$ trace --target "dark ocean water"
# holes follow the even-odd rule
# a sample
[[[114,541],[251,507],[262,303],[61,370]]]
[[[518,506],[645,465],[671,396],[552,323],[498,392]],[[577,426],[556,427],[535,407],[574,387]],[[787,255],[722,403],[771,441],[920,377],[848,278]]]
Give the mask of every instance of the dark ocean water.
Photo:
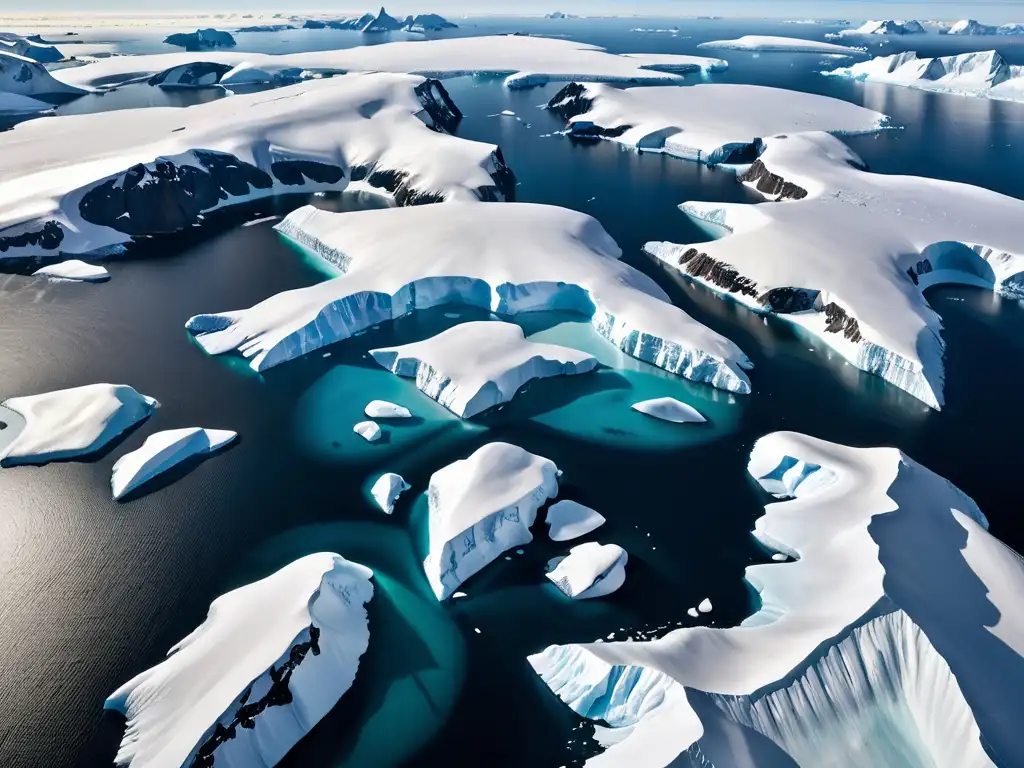
[[[465,78],[447,84],[466,116],[458,134],[499,144],[519,179],[518,200],[564,205],[595,215],[622,246],[626,260],[655,277],[678,305],[739,344],[755,362],[752,396],[736,397],[687,383],[617,354],[577,318],[547,313],[519,319],[529,334],[591,350],[611,367],[591,377],[538,383],[509,406],[472,424],[463,423],[365,358],[369,348],[423,339],[478,313],[450,309],[416,315],[257,376],[238,359],[207,357],[183,329],[191,314],[245,308],[273,294],[325,279],[317,264],[273,233],[272,221],[243,228],[243,221],[290,210],[308,199],[288,198],[217,218],[189,237],[154,241],[127,260],[111,262],[112,281],[101,285],[51,284],[20,276],[0,277],[0,398],[102,381],[128,383],[164,404],[151,420],[94,460],[0,471],[0,763],[11,768],[110,765],[124,721],[100,710],[106,694],[151,665],[203,619],[211,599],[313,551],[332,550],[375,569],[377,594],[370,606],[371,643],[354,686],[334,711],[280,764],[286,768],[424,766],[562,767],[589,754],[578,720],[535,679],[524,658],[549,644],[657,634],[692,622],[685,609],[710,596],[715,625],[734,625],[757,606],[742,577],[745,566],[767,559],[748,534],[765,501],[743,471],[752,443],[767,432],[785,428],[852,445],[895,445],[975,497],[1001,539],[1022,550],[1016,439],[1024,424],[1016,399],[1024,368],[1024,307],[976,289],[937,289],[928,294],[945,323],[947,408],[940,412],[822,352],[783,323],[763,319],[659,269],[639,252],[645,240],[697,241],[706,238],[675,207],[686,200],[754,201],[730,173],[657,155],[636,155],[610,143],[576,144],[553,134],[561,125],[540,108],[558,88],[508,92],[499,82]],[[470,598],[438,606],[422,577],[424,499],[420,494],[434,471],[492,440],[506,440],[553,459],[564,472],[562,496],[595,506],[610,521],[590,539],[621,544],[630,554],[626,586],[605,600],[568,604],[543,577],[544,562],[566,549],[548,541],[542,524],[522,555],[498,560],[464,586]],[[911,173],[969,182],[1024,198],[1024,107],[821,78],[818,55],[720,53],[733,67],[715,81],[762,83],[837,96],[890,114],[901,129],[848,141],[878,173]],[[129,504],[109,501],[110,466],[154,431],[184,426],[231,428],[242,435],[236,446]],[[564,34],[621,51],[692,51],[697,41],[747,33],[812,34],[806,27],[714,22],[684,25],[678,34],[629,32],[636,22],[534,22],[501,22],[505,27]],[[419,417],[371,447],[350,432],[367,401],[376,397],[409,405]],[[710,416],[709,426],[682,430],[630,413],[629,403],[664,394],[685,399]],[[364,489],[382,471],[399,471],[414,487],[389,518],[369,506]],[[336,210],[380,204],[377,198],[345,196],[312,200]],[[507,108],[521,118],[489,117]]]

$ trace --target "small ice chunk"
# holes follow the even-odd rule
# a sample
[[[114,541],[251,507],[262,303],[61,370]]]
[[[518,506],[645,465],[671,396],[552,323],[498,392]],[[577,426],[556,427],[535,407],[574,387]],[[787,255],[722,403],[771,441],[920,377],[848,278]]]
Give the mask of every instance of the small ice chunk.
[[[375,400],[368,403],[364,410],[365,415],[371,419],[407,419],[412,417],[411,412],[406,408],[390,402],[378,400]]]
[[[375,442],[380,439],[382,433],[380,428],[374,421],[365,421],[357,424],[353,427],[353,431],[369,442]]]
[[[699,604],[698,608],[699,612],[704,614],[708,613],[712,611],[712,602],[706,598]]]
[[[461,592],[456,592],[452,595],[452,599],[459,599],[464,598],[468,596],[466,593],[459,591]]]
[[[672,397],[664,397],[635,403],[631,409],[659,419],[675,423],[706,423],[706,418],[694,408]]]
[[[516,116],[515,112],[511,110],[503,110],[500,114],[503,116]]]
[[[34,272],[32,276],[40,276],[59,281],[96,282],[107,281],[110,276],[107,270],[101,266],[89,264],[81,260],[73,259],[46,266]]]
[[[698,618],[699,614],[696,608],[691,607],[687,610],[687,614],[694,618]]]
[[[474,629],[475,633],[480,634],[481,634],[481,630],[480,629],[475,627]]]
[[[788,558],[786,554],[780,553],[776,553],[772,555],[772,560],[777,562],[786,561]]]
[[[383,511],[389,515],[393,513],[395,503],[403,492],[412,488],[401,476],[395,473],[385,473],[376,481],[371,490],[371,495]]]
[[[596,511],[577,502],[570,500],[562,500],[551,506],[547,512],[546,523],[550,526],[549,533],[551,540],[560,542],[567,541],[583,536],[595,530],[606,522],[605,518]]]
[[[625,566],[629,557],[623,548],[613,544],[606,545],[590,542],[572,548],[569,555],[552,571],[545,576],[565,594],[574,599],[587,599],[608,595],[620,588],[625,580]]]

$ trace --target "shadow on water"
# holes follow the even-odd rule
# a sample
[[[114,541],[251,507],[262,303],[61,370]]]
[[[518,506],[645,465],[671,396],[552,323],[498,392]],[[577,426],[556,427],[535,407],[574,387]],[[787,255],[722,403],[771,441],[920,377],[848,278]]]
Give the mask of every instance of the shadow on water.
[[[230,444],[212,453],[191,456],[173,467],[148,480],[132,491],[117,501],[122,504],[127,504],[148,495],[156,493],[176,483],[194,471],[207,462],[235,449],[243,439],[237,436]]]

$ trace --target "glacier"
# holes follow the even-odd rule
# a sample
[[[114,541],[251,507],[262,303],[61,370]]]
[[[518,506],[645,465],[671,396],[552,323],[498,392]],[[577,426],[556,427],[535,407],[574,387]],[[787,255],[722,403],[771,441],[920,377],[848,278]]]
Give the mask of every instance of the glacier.
[[[226,593],[213,602],[204,623],[170,650],[166,660],[131,679],[108,697],[103,708],[124,713],[128,723],[114,764],[128,768],[163,768],[200,765],[221,768],[271,768],[331,710],[351,686],[370,639],[366,606],[373,596],[372,570],[332,553],[317,553],[301,558],[265,578]]]
[[[393,513],[395,503],[404,491],[410,490],[411,486],[399,475],[395,473],[385,473],[375,482],[371,489],[371,495],[382,511],[389,515]]]
[[[110,276],[108,271],[104,267],[87,263],[80,260],[71,259],[43,267],[32,273],[33,276],[45,277],[55,281],[92,282],[101,282],[109,280]]]
[[[625,568],[628,558],[627,552],[616,544],[602,545],[591,541],[572,548],[568,556],[560,560],[556,567],[545,575],[563,594],[575,600],[589,599],[606,596],[618,590],[625,582]]]
[[[757,768],[786,765],[976,767],[1024,764],[1024,748],[1016,716],[1024,702],[1024,614],[1016,597],[1024,587],[1024,560],[988,533],[986,519],[971,498],[894,448],[850,448],[794,433],[774,433],[756,441],[747,467],[752,478],[778,492],[777,479],[799,464],[806,478],[825,471],[828,482],[798,482],[786,500],[768,504],[753,533],[763,546],[796,554],[797,560],[748,567],[746,579],[760,593],[760,608],[737,628],[681,628],[655,641],[554,645],[528,659],[554,694],[581,716],[604,723],[597,734],[607,751],[587,761],[588,768],[650,768],[686,764]]]
[[[776,36],[745,35],[737,39],[710,41],[699,44],[697,48],[752,51],[759,52],[799,52],[833,54],[843,54],[851,56],[863,55],[865,49],[857,47],[851,47],[804,39]]]
[[[549,527],[549,537],[552,541],[561,542],[567,541],[587,535],[604,524],[607,520],[596,511],[577,502],[570,500],[563,500],[550,505],[546,515],[546,523]]]
[[[457,461],[434,473],[430,480],[428,491],[429,550],[423,564],[430,588],[439,601],[446,599],[466,580],[509,549],[520,547],[532,541],[531,527],[535,521],[537,510],[549,499],[557,496],[559,470],[552,461],[511,444],[496,442],[483,446],[466,459]]]
[[[7,467],[24,464],[42,464],[93,454],[102,449],[119,435],[150,416],[159,405],[155,399],[141,394],[127,385],[94,384],[41,394],[7,399],[0,405],[20,415],[26,421],[21,430],[0,452],[0,466]]]
[[[840,100],[818,95],[762,86],[738,84],[699,84],[683,88],[642,87],[622,89],[600,84],[571,83],[548,102],[548,109],[567,122],[568,136],[607,139],[644,152],[659,152],[709,165],[725,163],[749,164],[755,160],[764,147],[761,137],[798,131],[825,131],[845,135],[871,133],[887,126],[889,118],[883,114]]]
[[[599,364],[595,357],[568,347],[528,341],[520,327],[511,323],[479,321],[462,323],[426,340],[397,347],[370,350],[371,357],[384,368],[401,377],[414,378],[419,390],[461,418],[468,419],[501,404],[510,402],[521,388],[535,379],[584,374],[596,370]]]
[[[706,419],[697,409],[672,397],[664,397],[635,403],[630,407],[634,410],[657,419],[674,423],[706,423]]]
[[[572,311],[588,316],[598,333],[625,353],[689,379],[738,393],[749,393],[748,359],[733,343],[699,323],[671,304],[666,294],[651,278],[620,261],[621,250],[596,220],[584,214],[553,206],[513,203],[498,205],[453,202],[441,204],[347,213],[324,212],[308,206],[292,212],[276,229],[309,249],[342,274],[316,286],[281,293],[247,310],[194,316],[186,325],[209,354],[241,351],[254,370],[264,370],[413,311],[452,303],[475,306],[508,316],[531,311]]]
[[[215,430],[199,428],[184,428],[158,432],[148,437],[140,448],[124,455],[117,460],[112,469],[111,484],[112,495],[115,500],[121,499],[136,489],[163,473],[192,457],[216,452],[235,440],[237,433],[229,430]]]
[[[740,179],[775,202],[756,205],[689,202],[680,207],[689,217],[721,226],[728,234],[715,241],[692,246],[658,242],[646,243],[645,251],[666,265],[757,312],[773,312],[817,338],[857,368],[880,377],[937,410],[943,405],[944,353],[940,319],[924,297],[927,287],[951,283],[983,287],[1011,297],[1024,295],[1024,229],[1017,224],[1024,216],[1023,201],[970,185],[917,177],[867,173],[863,161],[836,138],[819,132],[766,138],[766,150]]]

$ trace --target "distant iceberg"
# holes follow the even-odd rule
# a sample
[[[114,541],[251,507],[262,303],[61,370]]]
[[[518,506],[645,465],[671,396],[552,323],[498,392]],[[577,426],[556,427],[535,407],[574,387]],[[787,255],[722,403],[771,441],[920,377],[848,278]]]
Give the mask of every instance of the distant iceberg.
[[[890,20],[876,20],[868,21],[860,27],[853,29],[848,29],[832,35],[826,35],[827,39],[832,39],[856,36],[875,35],[898,36],[921,34],[926,34],[927,30],[921,23],[915,20],[901,21],[888,19]]]
[[[370,354],[379,364],[399,376],[416,379],[417,388],[461,418],[467,419],[493,407],[510,401],[521,388],[534,379],[581,374],[596,370],[599,362],[593,356],[565,347],[528,341],[520,327],[511,323],[480,321],[459,324],[427,340],[398,347],[371,350]]]
[[[704,42],[698,45],[698,48],[756,51],[760,52],[801,52],[835,54],[845,54],[853,56],[864,54],[864,48],[850,47],[804,39],[775,36],[746,35],[737,39]]]
[[[305,556],[264,579],[232,591],[214,600],[204,623],[170,650],[166,660],[135,677],[108,697],[103,708],[123,712],[128,722],[115,763],[126,768],[154,768],[207,765],[219,768],[272,767],[329,712],[352,685],[370,637],[365,604],[373,598],[372,571],[330,552]]]
[[[169,36],[164,40],[166,44],[183,47],[189,50],[208,50],[235,47],[236,43],[231,33],[210,28],[196,30],[191,33],[176,33]]]
[[[605,596],[618,590],[625,582],[625,567],[629,556],[621,547],[611,544],[605,545],[589,542],[572,548],[569,555],[560,561],[555,568],[545,576],[567,596],[577,600],[596,598]]]
[[[124,455],[113,466],[111,485],[113,499],[119,500],[139,487],[191,457],[215,452],[234,441],[238,434],[228,430],[213,430],[197,428],[187,428],[158,432],[148,437],[140,448]]]
[[[549,536],[551,540],[558,542],[568,541],[585,535],[597,529],[605,523],[606,519],[596,511],[577,502],[570,500],[564,500],[556,502],[549,507],[546,517],[546,522],[549,527]]]
[[[104,267],[87,263],[80,260],[72,259],[43,267],[34,272],[33,276],[47,277],[52,280],[82,282],[100,282],[109,280],[110,276],[108,271]]]
[[[403,27],[406,31],[422,33],[447,29],[457,29],[458,25],[437,14],[429,13],[431,14],[421,14],[414,17],[410,16],[406,21]]]
[[[963,19],[944,29],[943,33],[951,35],[974,36],[984,36],[1001,35],[1005,36],[1024,35],[1024,24],[1013,23],[996,26],[984,24],[972,19]]]
[[[429,517],[429,552],[423,563],[428,582],[438,600],[443,600],[452,595],[464,581],[508,550],[532,542],[530,530],[540,506],[557,495],[559,470],[553,462],[514,445],[497,442],[486,445],[464,460],[457,461],[433,474],[428,489]]]

